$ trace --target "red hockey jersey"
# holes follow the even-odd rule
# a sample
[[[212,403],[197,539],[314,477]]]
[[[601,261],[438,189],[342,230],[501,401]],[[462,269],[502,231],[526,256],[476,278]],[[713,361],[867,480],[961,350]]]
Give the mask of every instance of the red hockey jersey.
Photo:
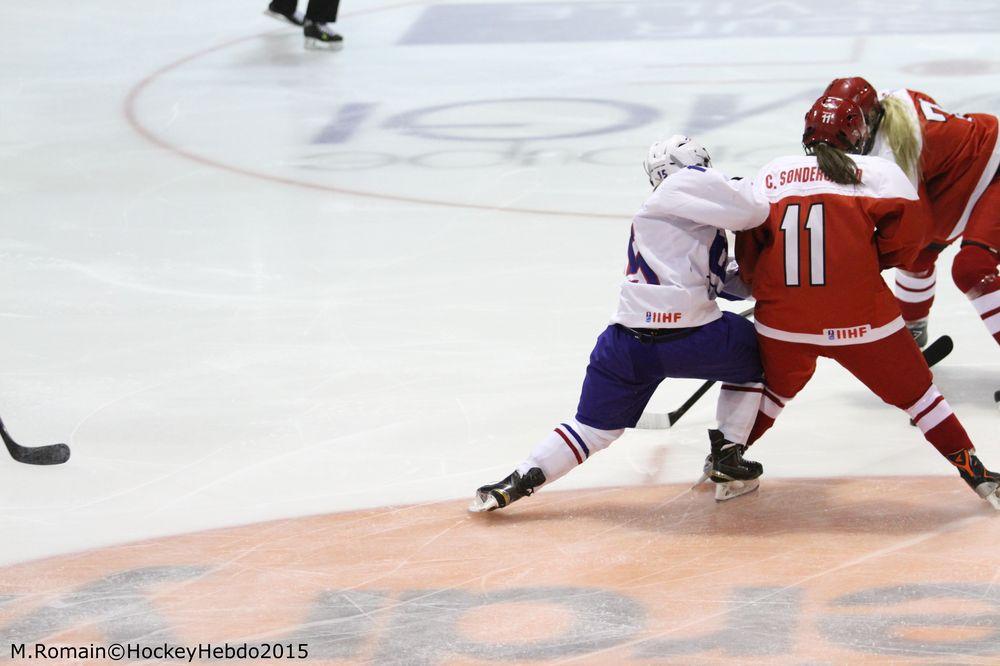
[[[926,208],[919,203],[917,192],[902,170],[895,163],[876,157],[854,156],[863,182],[858,186],[833,183],[818,168],[815,156],[777,158],[759,171],[754,181],[755,195],[770,202],[770,213],[763,225],[740,235],[737,242],[737,257],[743,277],[750,283],[757,303],[755,315],[758,334],[782,340],[823,345],[857,344],[882,339],[904,326],[894,296],[879,271],[911,261],[918,254],[927,223]]]
[[[920,129],[920,161],[921,175],[919,189],[921,196],[930,206],[932,218],[925,237],[925,242],[949,243],[963,234],[973,208],[997,171],[1000,160],[1000,147],[998,143],[998,118],[987,114],[954,114],[943,110],[930,96],[915,91],[902,89],[882,92],[880,98],[893,97],[903,102],[911,119]],[[876,136],[871,154],[891,160],[896,160],[881,127]]]

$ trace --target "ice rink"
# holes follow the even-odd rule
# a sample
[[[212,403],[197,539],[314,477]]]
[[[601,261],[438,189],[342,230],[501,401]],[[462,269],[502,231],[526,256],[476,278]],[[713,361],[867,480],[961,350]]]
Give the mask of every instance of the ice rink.
[[[22,444],[68,442],[74,455],[67,465],[44,469],[0,461],[0,661],[15,643],[308,641],[313,661],[401,664],[560,663],[996,663],[1000,658],[1000,522],[898,411],[884,405],[841,369],[826,363],[753,452],[767,469],[759,494],[722,505],[690,486],[700,471],[714,414],[713,391],[670,432],[634,431],[551,487],[502,513],[470,517],[464,508],[476,486],[504,477],[555,424],[573,415],[589,352],[615,306],[632,215],[650,190],[640,164],[650,141],[677,132],[697,136],[725,172],[749,175],[774,156],[800,153],[801,116],[832,77],[862,75],[880,87],[922,89],[949,110],[1000,114],[1000,4],[992,1],[868,1],[820,2],[560,2],[346,0],[337,24],[347,43],[340,53],[303,51],[301,32],[261,15],[265,1],[77,2],[36,1],[0,4],[0,415]],[[951,334],[957,346],[934,375],[988,465],[1000,466],[1000,351],[950,277],[951,248],[942,262],[930,334]],[[699,382],[670,380],[651,403],[662,412],[678,406]]]

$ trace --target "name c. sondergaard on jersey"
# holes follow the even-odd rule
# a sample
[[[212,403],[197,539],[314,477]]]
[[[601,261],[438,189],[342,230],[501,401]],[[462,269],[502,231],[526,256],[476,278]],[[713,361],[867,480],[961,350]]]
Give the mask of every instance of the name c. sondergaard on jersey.
[[[862,178],[859,184],[833,182],[820,171],[815,156],[783,156],[763,167],[754,179],[755,193],[772,204],[765,224],[739,240],[741,268],[752,281],[756,301],[755,324],[760,335],[784,341],[827,346],[862,344],[888,337],[904,326],[894,298],[879,271],[915,256],[920,247],[923,210],[912,182],[896,164],[877,157],[851,155]]]

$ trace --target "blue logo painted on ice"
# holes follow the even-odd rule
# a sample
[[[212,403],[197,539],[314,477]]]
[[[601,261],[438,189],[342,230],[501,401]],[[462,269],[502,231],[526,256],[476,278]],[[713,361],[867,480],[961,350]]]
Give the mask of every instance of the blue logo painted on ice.
[[[405,135],[438,141],[519,142],[582,138],[617,133],[648,125],[660,117],[660,112],[654,107],[637,103],[595,98],[565,98],[524,97],[516,98],[463,101],[418,108],[393,115],[381,121],[376,120],[377,105],[372,103],[349,103],[339,108],[330,123],[321,130],[313,140],[314,144],[346,144],[367,125],[395,131]]]

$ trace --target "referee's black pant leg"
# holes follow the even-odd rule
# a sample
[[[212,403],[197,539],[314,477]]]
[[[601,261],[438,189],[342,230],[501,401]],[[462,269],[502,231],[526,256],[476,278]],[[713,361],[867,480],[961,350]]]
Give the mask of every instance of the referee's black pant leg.
[[[269,4],[269,8],[274,11],[284,14],[291,14],[295,12],[297,5],[297,0],[272,0]]]
[[[316,23],[331,23],[336,21],[339,7],[339,0],[310,0],[306,12],[306,18]]]

